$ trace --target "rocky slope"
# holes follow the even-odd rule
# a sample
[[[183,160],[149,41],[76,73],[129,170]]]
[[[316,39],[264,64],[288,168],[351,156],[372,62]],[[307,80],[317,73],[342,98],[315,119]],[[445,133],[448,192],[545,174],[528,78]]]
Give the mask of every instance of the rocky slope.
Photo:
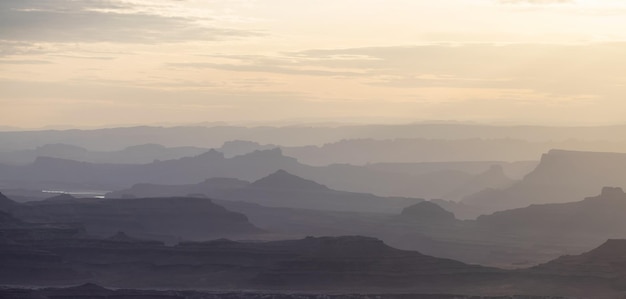
[[[466,197],[463,202],[471,205],[483,207],[492,211],[497,211],[515,208],[525,207],[532,204],[559,203],[576,201],[592,195],[604,186],[626,186],[626,154],[620,153],[582,152],[558,150],[553,150],[543,155],[539,164],[534,171],[525,176],[523,180],[505,189],[499,189],[485,190]]]

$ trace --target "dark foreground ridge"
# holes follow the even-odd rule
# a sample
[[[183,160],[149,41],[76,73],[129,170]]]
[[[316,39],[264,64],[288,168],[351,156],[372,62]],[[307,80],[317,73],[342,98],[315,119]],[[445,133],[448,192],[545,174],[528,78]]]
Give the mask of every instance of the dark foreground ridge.
[[[243,290],[260,290],[264,294],[282,293],[371,294],[457,294],[481,296],[508,296],[512,294],[566,296],[581,298],[623,298],[626,293],[626,263],[623,257],[624,241],[613,240],[596,250],[579,256],[565,257],[539,267],[522,270],[505,270],[468,264],[450,259],[437,258],[415,251],[396,249],[375,238],[359,236],[315,237],[267,242],[220,239],[209,241],[181,241],[173,246],[147,238],[144,230],[112,230],[111,222],[100,223],[111,232],[105,235],[93,234],[94,220],[103,215],[117,215],[116,222],[126,223],[128,214],[111,213],[113,207],[123,204],[118,211],[133,211],[132,216],[143,216],[150,210],[151,217],[141,220],[143,224],[163,223],[165,216],[181,212],[181,224],[195,224],[197,218],[189,215],[222,215],[228,211],[203,198],[150,198],[146,199],[122,199],[86,200],[83,206],[54,201],[34,204],[16,204],[6,199],[8,211],[0,213],[0,286],[67,286],[93,283],[107,288],[195,290],[210,290],[221,294]],[[440,212],[433,222],[437,227],[458,226],[460,222],[434,204],[419,204],[394,217],[392,224],[402,228],[403,223],[414,223],[426,213]],[[619,211],[626,195],[619,188],[604,188],[602,195],[581,202],[581,210],[590,210],[587,204],[610,203],[611,211]],[[86,216],[83,228],[80,223],[36,222],[32,219],[63,219],[82,210]],[[99,286],[87,285],[77,289],[81,292],[104,292]],[[51,298],[117,298],[108,296],[77,297],[59,295]],[[207,208],[199,214],[191,213],[203,207]],[[603,207],[598,213],[608,215]],[[179,203],[188,206],[183,211]],[[208,230],[211,224],[202,228]]]
[[[93,298],[120,299],[124,298],[143,299],[269,299],[369,299],[373,298],[382,299],[566,299],[566,297],[542,296],[501,296],[495,297],[473,296],[469,296],[446,294],[333,294],[311,293],[271,293],[247,291],[235,292],[225,292],[221,293],[194,291],[163,291],[141,290],[124,289],[114,290],[107,289],[92,283],[89,283],[75,287],[59,288],[25,289],[15,288],[0,288],[0,297],[7,299],[41,299],[64,298],[82,299]]]

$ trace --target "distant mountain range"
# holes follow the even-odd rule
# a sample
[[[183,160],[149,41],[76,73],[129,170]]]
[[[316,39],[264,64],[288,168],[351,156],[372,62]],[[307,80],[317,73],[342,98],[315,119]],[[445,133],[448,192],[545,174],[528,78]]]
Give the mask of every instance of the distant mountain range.
[[[0,163],[4,164],[21,165],[33,163],[39,157],[48,157],[72,160],[83,162],[117,164],[145,164],[150,163],[156,160],[165,160],[178,159],[183,157],[199,155],[209,150],[208,149],[196,147],[177,147],[169,148],[156,144],[146,144],[130,146],[121,150],[113,151],[92,151],[78,146],[65,144],[47,144],[33,149],[26,149],[4,152],[0,152]]]
[[[138,165],[126,164],[98,164],[46,157],[39,157],[34,163],[26,165],[0,165],[0,186],[6,193],[11,194],[9,189],[52,190],[82,189],[101,190],[116,190],[127,188],[136,183],[167,184],[189,184],[203,181],[209,178],[235,178],[248,181],[254,181],[282,169],[300,177],[317,182],[336,190],[375,194],[381,196],[397,196],[427,198],[442,198],[451,193],[456,197],[464,196],[463,191],[470,192],[487,188],[499,188],[508,186],[513,182],[501,172],[486,171],[495,175],[482,176],[469,174],[458,170],[443,170],[417,175],[384,171],[361,166],[343,165],[333,165],[322,167],[315,167],[299,163],[296,159],[283,155],[281,149],[271,149],[226,159],[222,153],[212,150],[197,156]]]
[[[27,221],[41,223],[82,223],[86,234],[108,236],[121,230],[138,237],[173,242],[182,239],[196,240],[228,236],[260,240],[270,240],[311,236],[365,235],[379,238],[395,247],[419,251],[426,254],[474,263],[512,267],[528,266],[544,262],[564,254],[577,254],[592,248],[608,239],[626,238],[626,221],[622,215],[626,214],[626,196],[621,189],[606,187],[599,196],[571,203],[540,205],[482,216],[473,221],[460,221],[435,202],[421,202],[408,206],[398,213],[390,214],[315,210],[303,208],[307,201],[318,201],[315,197],[297,199],[296,208],[264,206],[256,203],[240,201],[182,197],[103,199],[74,199],[65,195],[38,202],[23,204],[16,203],[5,197],[1,198],[0,205],[5,211]],[[322,186],[306,181],[295,184],[303,189],[324,190]],[[335,200],[357,205],[358,198],[337,196]],[[258,184],[278,190],[271,176]],[[11,218],[6,218],[6,223],[13,223]]]
[[[247,140],[265,144],[275,144],[283,146],[296,146],[319,145],[345,139],[416,139],[414,138],[453,140],[477,138],[488,139],[500,139],[507,138],[531,141],[563,141],[573,139],[590,141],[617,140],[623,144],[626,126],[568,127],[476,125],[468,124],[425,124],[386,125],[285,126],[281,127],[262,126],[256,127],[214,126],[148,127],[150,126],[86,130],[53,130],[0,132],[0,151],[6,151],[35,148],[48,144],[64,143],[99,151],[113,151],[140,144],[159,144],[169,147],[190,146],[206,148],[218,148],[225,142],[233,140]],[[598,147],[589,150],[616,150]]]
[[[527,206],[531,204],[558,203],[575,201],[591,195],[604,186],[626,186],[626,153],[581,152],[558,150],[553,150],[543,155],[538,166],[522,180],[507,188],[499,189],[488,189],[466,197],[462,202],[474,206],[478,206],[491,211],[498,211]]]
[[[535,142],[518,139],[504,139],[460,139],[456,140],[436,139],[346,139],[322,145],[291,146],[268,144],[260,144],[256,142],[237,140],[228,141],[215,149],[223,154],[227,158],[248,154],[258,150],[267,150],[280,147],[286,156],[296,158],[300,163],[316,166],[335,164],[365,165],[379,169],[398,171],[410,171],[413,175],[429,170],[455,169],[474,174],[485,171],[492,165],[501,165],[509,177],[520,178],[534,168],[536,161],[542,154],[554,148],[588,151],[605,151],[626,152],[626,141],[621,142],[589,141],[574,140]],[[43,145],[35,148],[0,151],[0,163],[17,165],[33,163],[37,157],[49,157],[94,163],[131,164],[144,164],[159,160],[168,160],[197,155],[209,151],[210,148],[189,146],[167,147],[157,144],[136,144],[125,148],[106,151],[100,150],[91,150],[71,144],[56,143]]]
[[[333,190],[321,184],[295,176],[283,170],[279,170],[254,182],[250,183],[234,179],[209,179],[202,183],[193,185],[161,185],[139,184],[129,189],[110,193],[105,196],[109,198],[145,197],[154,196],[182,196],[186,195],[205,196],[218,199],[249,202],[271,207],[281,207],[322,210],[379,213],[399,213],[403,208],[424,200],[415,198],[381,197],[368,194]]]

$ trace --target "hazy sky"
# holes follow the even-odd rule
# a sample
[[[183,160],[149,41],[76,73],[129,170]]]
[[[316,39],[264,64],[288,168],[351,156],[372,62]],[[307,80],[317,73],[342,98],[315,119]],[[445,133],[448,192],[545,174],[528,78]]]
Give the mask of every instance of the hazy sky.
[[[0,0],[0,126],[34,127],[62,124],[85,126],[123,124],[184,123],[212,121],[288,121],[401,122],[431,120],[451,120],[489,122],[579,124],[626,123],[626,1],[620,0],[290,0],[131,0]]]

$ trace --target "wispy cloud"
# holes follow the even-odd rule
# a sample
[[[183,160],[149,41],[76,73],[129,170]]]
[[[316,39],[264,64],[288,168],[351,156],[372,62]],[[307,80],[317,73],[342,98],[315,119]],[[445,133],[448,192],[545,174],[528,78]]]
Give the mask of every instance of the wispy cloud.
[[[174,16],[168,16],[161,14],[152,14],[132,9],[131,4],[102,0],[94,0],[72,1],[67,0],[49,1],[3,1],[0,5],[0,39],[12,41],[47,42],[107,42],[130,43],[155,43],[188,41],[193,40],[210,41],[255,36],[261,34],[257,32],[217,27],[199,23],[196,19]]]
[[[52,62],[44,60],[4,60],[0,59],[0,64],[14,64],[21,65],[19,64],[26,65],[36,65],[47,64],[51,64]]]

